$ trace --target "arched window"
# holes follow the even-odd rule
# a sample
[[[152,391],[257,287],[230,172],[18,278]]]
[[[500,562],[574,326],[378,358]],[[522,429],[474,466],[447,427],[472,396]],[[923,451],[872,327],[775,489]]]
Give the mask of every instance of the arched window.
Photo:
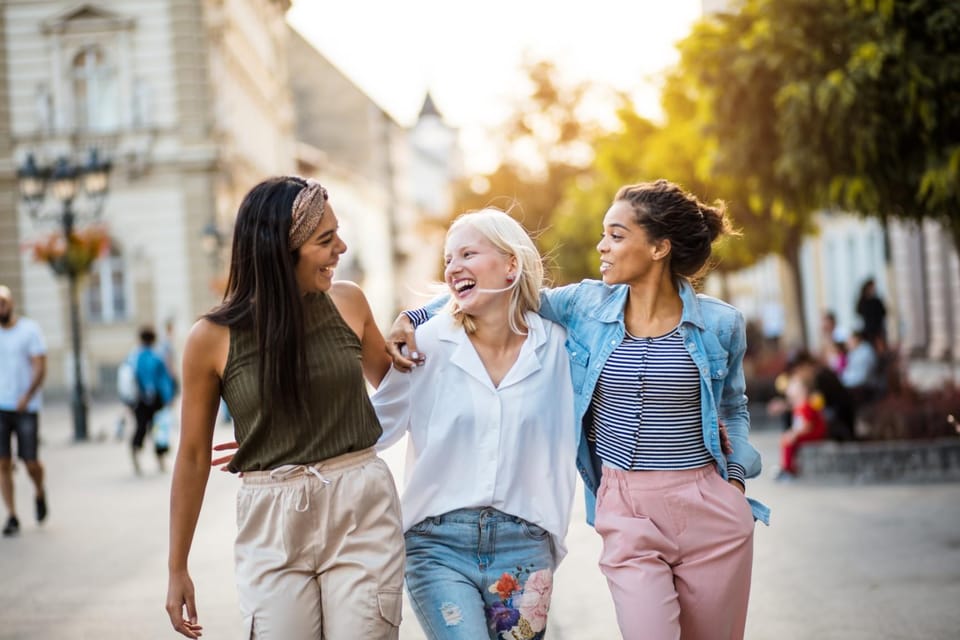
[[[93,264],[87,279],[86,296],[87,317],[91,322],[106,323],[123,321],[129,318],[131,313],[127,289],[127,278],[124,259],[116,248],[116,244],[112,244],[109,255],[99,259]]]
[[[77,129],[92,131],[108,131],[116,129],[120,125],[119,101],[116,72],[109,64],[106,56],[99,46],[91,45],[83,48],[74,56],[71,66],[71,76],[73,92],[74,120]]]

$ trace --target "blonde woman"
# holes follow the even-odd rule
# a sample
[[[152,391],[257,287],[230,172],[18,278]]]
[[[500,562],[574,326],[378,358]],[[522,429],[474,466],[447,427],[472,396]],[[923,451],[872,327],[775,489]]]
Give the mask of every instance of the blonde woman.
[[[447,310],[416,329],[416,340],[431,357],[409,374],[391,370],[372,399],[384,433],[377,448],[387,447],[408,433],[408,461],[401,503],[407,555],[406,584],[413,609],[430,639],[544,638],[555,568],[562,558],[575,482],[574,463],[578,438],[569,363],[564,348],[565,330],[537,314],[543,271],[539,254],[522,226],[501,210],[487,209],[461,215],[446,233],[444,278],[451,297]]]

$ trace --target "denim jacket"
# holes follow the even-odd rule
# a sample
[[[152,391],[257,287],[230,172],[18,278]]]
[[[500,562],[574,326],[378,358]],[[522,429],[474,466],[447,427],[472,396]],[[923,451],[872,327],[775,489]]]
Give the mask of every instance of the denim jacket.
[[[704,443],[716,461],[718,471],[726,480],[728,459],[744,468],[747,479],[758,476],[762,468],[759,452],[749,442],[749,417],[742,364],[746,346],[744,318],[737,309],[715,298],[696,293],[687,281],[681,279],[679,291],[683,306],[680,331],[687,349],[700,372],[702,417]],[[597,280],[585,280],[580,283],[542,291],[540,315],[566,327],[568,335],[565,345],[570,359],[575,398],[575,414],[580,426],[577,466],[585,485],[587,521],[593,525],[597,490],[601,474],[601,461],[585,437],[590,418],[589,411],[595,387],[606,361],[625,336],[624,311],[629,289],[627,285],[608,286]],[[755,518],[769,525],[769,508],[759,502],[748,498]],[[721,418],[726,427],[733,452],[728,457],[722,452],[718,425]]]

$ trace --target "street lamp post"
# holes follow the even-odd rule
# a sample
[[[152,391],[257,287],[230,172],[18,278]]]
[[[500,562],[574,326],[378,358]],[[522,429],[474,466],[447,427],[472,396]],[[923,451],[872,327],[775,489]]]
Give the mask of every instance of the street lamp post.
[[[28,155],[24,163],[17,171],[21,196],[33,218],[38,219],[45,217],[40,211],[48,193],[61,204],[61,212],[57,215],[65,243],[68,248],[74,235],[77,218],[73,203],[81,188],[90,204],[89,214],[93,217],[99,216],[105,200],[111,163],[100,159],[96,149],[92,149],[85,164],[80,166],[61,156],[52,167],[38,167],[32,154]],[[87,420],[88,410],[81,363],[81,333],[78,280],[82,273],[81,268],[66,256],[58,272],[67,275],[74,375],[71,403],[75,441],[84,441],[88,439]]]

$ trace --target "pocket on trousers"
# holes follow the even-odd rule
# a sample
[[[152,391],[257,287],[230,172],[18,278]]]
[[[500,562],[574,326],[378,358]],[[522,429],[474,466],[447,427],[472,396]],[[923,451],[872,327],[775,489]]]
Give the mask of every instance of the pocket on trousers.
[[[378,605],[380,616],[394,627],[399,627],[402,617],[402,591],[381,591],[377,593]]]
[[[434,518],[428,517],[413,525],[404,533],[405,537],[410,535],[427,536],[431,534],[434,524]]]
[[[726,502],[735,514],[748,520],[752,529],[754,520],[753,511],[749,501],[745,495],[735,486],[717,474],[717,480],[726,487],[722,490],[726,491]]]
[[[524,534],[532,540],[541,541],[547,539],[549,536],[549,532],[540,526],[522,519],[521,524]]]

